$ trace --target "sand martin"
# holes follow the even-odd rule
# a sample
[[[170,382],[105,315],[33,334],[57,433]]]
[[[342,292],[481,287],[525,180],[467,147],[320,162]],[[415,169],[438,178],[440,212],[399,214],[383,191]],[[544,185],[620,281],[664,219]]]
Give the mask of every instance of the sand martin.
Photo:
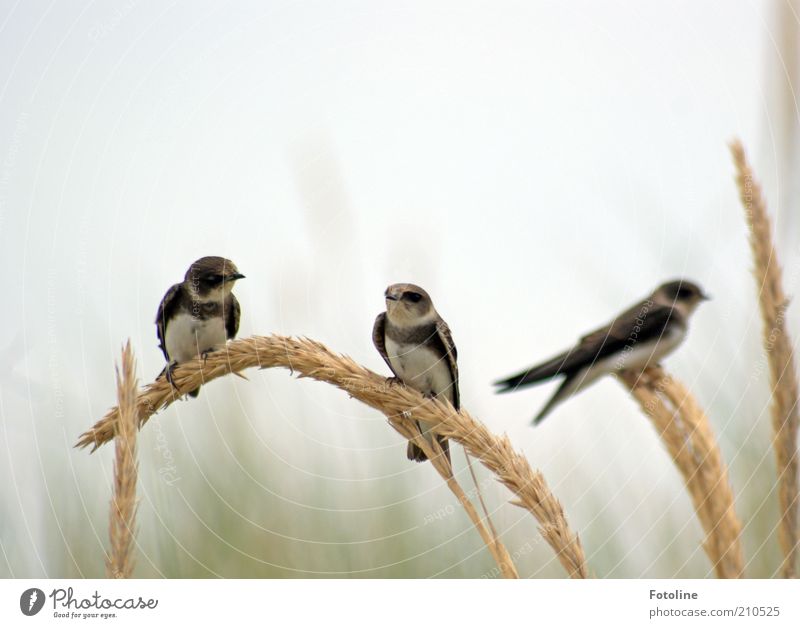
[[[173,285],[164,296],[159,306],[156,319],[157,333],[161,349],[167,361],[167,366],[162,373],[168,376],[172,365],[192,359],[224,346],[227,340],[235,337],[239,327],[240,315],[240,305],[231,291],[236,281],[245,277],[237,269],[234,263],[222,257],[208,256],[197,260],[187,270],[183,282]],[[187,393],[196,398],[199,388]]]
[[[457,359],[457,352],[449,328],[436,311],[430,297],[425,290],[412,284],[393,284],[385,290],[386,312],[377,315],[373,330],[373,343],[397,378],[406,385],[427,396],[448,400],[457,411],[460,406]],[[427,459],[422,450],[412,443],[408,443],[407,455],[409,459],[422,462]],[[438,442],[450,461],[449,445],[445,438],[436,436]],[[432,443],[431,425],[420,425],[421,432],[428,441]]]
[[[562,401],[584,389],[604,375],[629,370],[642,371],[649,365],[655,365],[682,342],[687,332],[688,319],[700,302],[709,299],[696,284],[684,279],[677,279],[663,284],[645,299],[620,314],[608,324],[582,337],[574,347],[546,361],[513,376],[495,383],[499,388],[496,392],[504,393],[551,379],[561,375],[565,377],[558,389],[534,420],[537,425]]]

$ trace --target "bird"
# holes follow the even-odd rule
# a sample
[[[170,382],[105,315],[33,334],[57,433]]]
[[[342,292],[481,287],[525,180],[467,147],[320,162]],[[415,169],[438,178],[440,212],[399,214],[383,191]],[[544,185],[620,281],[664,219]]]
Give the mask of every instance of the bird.
[[[584,336],[570,349],[510,377],[494,382],[498,393],[506,393],[564,375],[559,387],[533,421],[533,425],[539,424],[559,404],[569,397],[585,389],[604,375],[626,371],[641,372],[650,365],[654,365],[677,348],[685,338],[689,319],[699,304],[709,298],[696,283],[685,279],[674,279],[660,285],[647,297],[616,316],[611,322]]]
[[[155,320],[159,345],[168,364],[158,377],[165,375],[171,383],[171,371],[175,364],[183,362],[202,356],[225,345],[226,341],[235,337],[238,331],[241,312],[240,304],[232,293],[235,282],[245,277],[231,260],[216,256],[205,256],[193,262],[185,274],[183,281],[170,287],[160,302]],[[187,393],[192,397],[198,397],[199,387]]]
[[[373,342],[376,348],[398,380],[404,384],[426,396],[449,400],[456,411],[460,409],[457,350],[449,327],[437,312],[428,293],[417,285],[407,283],[391,284],[385,291],[386,310],[377,316],[373,329]],[[409,460],[420,462],[427,460],[425,453],[412,442],[408,442],[407,453]],[[448,461],[451,461],[448,441],[440,435],[435,435],[436,440],[441,447]],[[430,425],[422,425],[418,422],[421,433],[429,442],[434,443]]]

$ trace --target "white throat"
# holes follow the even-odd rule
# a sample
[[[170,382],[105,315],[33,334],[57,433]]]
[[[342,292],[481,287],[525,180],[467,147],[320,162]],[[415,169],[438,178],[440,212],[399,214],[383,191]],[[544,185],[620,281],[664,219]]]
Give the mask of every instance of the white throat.
[[[411,328],[432,323],[436,321],[437,317],[436,311],[432,308],[423,316],[419,316],[407,310],[404,306],[396,305],[390,312],[387,308],[387,316],[392,325],[399,328]]]

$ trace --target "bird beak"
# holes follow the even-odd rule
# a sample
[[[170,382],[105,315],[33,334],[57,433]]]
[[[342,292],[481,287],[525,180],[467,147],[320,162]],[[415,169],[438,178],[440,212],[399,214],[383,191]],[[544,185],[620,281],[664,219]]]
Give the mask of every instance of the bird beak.
[[[708,301],[712,299],[712,297],[711,296],[704,293],[702,293],[700,298],[704,301]]]
[[[398,297],[395,296],[391,294],[386,294],[385,296],[386,300],[394,301],[398,301]]]
[[[226,278],[230,281],[233,281],[241,279],[246,278],[243,274],[237,272],[230,275]]]

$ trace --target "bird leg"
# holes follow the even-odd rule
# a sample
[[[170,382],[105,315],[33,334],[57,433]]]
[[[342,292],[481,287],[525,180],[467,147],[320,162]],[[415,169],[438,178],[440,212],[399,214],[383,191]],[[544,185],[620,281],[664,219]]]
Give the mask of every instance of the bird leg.
[[[174,383],[172,372],[174,368],[179,364],[176,360],[172,362],[168,362],[161,373],[167,380],[172,386],[176,390],[178,390],[178,386]]]

